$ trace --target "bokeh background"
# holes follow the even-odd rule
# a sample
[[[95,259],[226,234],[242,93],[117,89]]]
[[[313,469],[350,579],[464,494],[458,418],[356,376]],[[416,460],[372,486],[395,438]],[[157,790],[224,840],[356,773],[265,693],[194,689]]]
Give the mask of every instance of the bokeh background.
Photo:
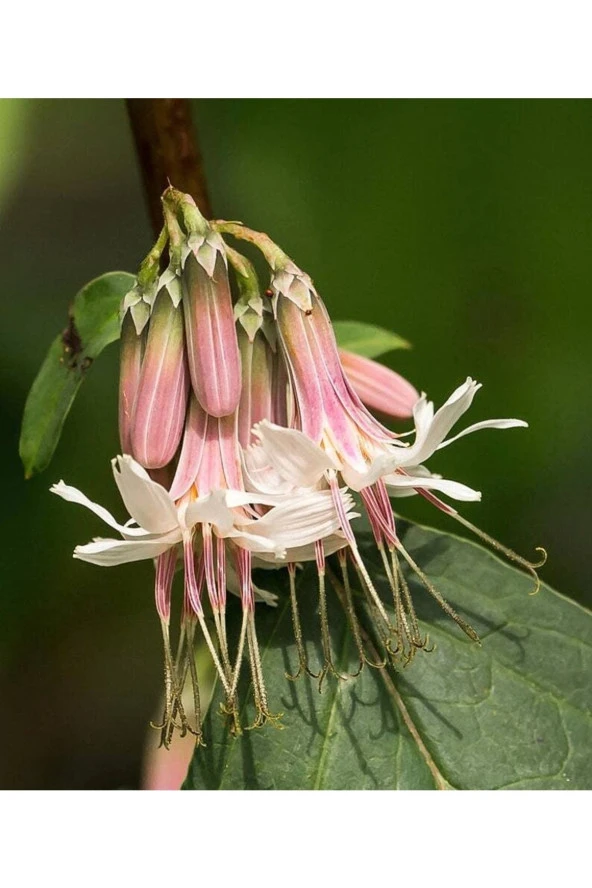
[[[413,351],[392,353],[384,360],[440,402],[469,374],[483,383],[470,420],[513,415],[529,420],[530,430],[482,433],[444,451],[432,468],[484,491],[483,503],[464,506],[468,518],[527,556],[541,543],[550,551],[543,579],[584,604],[592,603],[588,574],[590,529],[592,197],[592,107],[589,101],[318,101],[214,100],[193,103],[215,213],[267,231],[311,274],[334,317],[365,320],[391,328],[413,342]],[[146,726],[159,697],[161,661],[159,627],[153,610],[151,566],[143,563],[105,571],[71,559],[72,548],[104,530],[92,515],[49,495],[49,484],[63,478],[122,516],[108,462],[117,451],[117,345],[111,346],[93,367],[70,416],[54,462],[44,474],[25,483],[18,457],[19,427],[25,396],[52,338],[64,327],[69,301],[84,283],[106,270],[134,270],[152,241],[123,101],[112,100],[4,101],[0,101],[0,250],[3,294],[0,333],[2,540],[0,582],[0,696],[3,715],[0,736],[0,788],[132,788],[139,785]],[[401,512],[427,524],[446,526],[444,518],[422,501],[401,501]]]

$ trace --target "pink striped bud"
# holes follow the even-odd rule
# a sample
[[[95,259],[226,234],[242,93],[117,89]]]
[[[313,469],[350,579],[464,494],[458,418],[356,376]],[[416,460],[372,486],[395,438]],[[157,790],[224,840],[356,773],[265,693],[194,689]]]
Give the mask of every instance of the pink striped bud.
[[[126,454],[131,454],[132,450],[131,440],[132,414],[140,376],[142,357],[146,339],[145,332],[138,334],[132,313],[128,311],[123,318],[121,334],[120,369],[119,400],[119,429],[122,452]]]
[[[242,361],[242,391],[238,414],[238,432],[240,445],[247,448],[252,442],[251,433],[254,425],[264,419],[275,421],[273,417],[273,354],[269,345],[262,333],[257,333],[252,341],[243,329],[239,329],[239,342]]]
[[[175,307],[165,287],[157,296],[150,320],[148,333],[134,405],[131,430],[131,455],[146,468],[155,469],[167,465],[173,458],[179,444],[184,425],[188,391],[188,374],[184,351],[183,315],[180,307]]]
[[[241,394],[241,365],[227,269],[223,251],[212,246],[210,236],[199,248],[189,253],[184,264],[183,275],[184,293],[182,302],[185,316],[187,354],[193,389],[203,409],[211,416],[222,417],[233,413],[238,406]],[[207,251],[200,257],[207,246]]]
[[[365,406],[372,410],[397,419],[410,419],[413,415],[413,407],[419,398],[419,393],[407,380],[392,370],[373,360],[342,349],[339,349],[339,357],[347,379]]]

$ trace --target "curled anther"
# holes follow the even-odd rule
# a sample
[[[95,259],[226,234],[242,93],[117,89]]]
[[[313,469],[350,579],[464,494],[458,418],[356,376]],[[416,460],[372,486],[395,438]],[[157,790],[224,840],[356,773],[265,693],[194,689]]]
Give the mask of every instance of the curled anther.
[[[243,729],[241,723],[236,699],[230,701],[227,699],[224,703],[220,703],[220,712],[226,719],[230,719],[229,730],[233,736],[241,736]]]
[[[356,676],[350,673],[342,673],[337,670],[331,660],[327,660],[320,672],[318,678],[318,689],[319,693],[322,693],[322,687],[326,677],[331,675],[341,681],[346,681]]]
[[[382,660],[376,661],[369,658],[367,654],[364,654],[363,663],[364,664],[371,668],[379,670],[383,670],[387,666],[388,660],[387,656],[383,657]]]
[[[436,647],[435,643],[430,643],[429,635],[427,633],[424,638],[420,640],[420,644],[416,645],[418,649],[423,651],[426,653],[432,653]]]
[[[360,658],[358,667],[355,671],[346,673],[346,678],[351,679],[356,678],[361,672],[365,664],[364,660]]]
[[[534,551],[542,553],[542,555],[539,561],[530,563],[530,571],[535,580],[535,586],[528,594],[532,596],[536,595],[540,591],[541,581],[536,571],[542,567],[546,563],[548,556],[547,551],[542,547],[536,547]]]
[[[320,675],[320,672],[314,673],[307,664],[306,662],[300,661],[299,664],[298,669],[296,673],[290,673],[286,671],[284,673],[286,679],[293,682],[297,681],[305,674],[314,679],[319,679]]]
[[[244,729],[249,731],[254,730],[268,724],[278,730],[283,730],[284,726],[281,722],[284,714],[280,712],[275,714],[270,712],[266,709],[258,709],[255,721]]]
[[[495,550],[502,553],[509,560],[526,570],[533,578],[535,582],[535,587],[529,594],[534,595],[540,591],[541,582],[536,571],[546,563],[547,557],[547,551],[542,547],[536,547],[535,551],[542,554],[539,562],[530,562],[471,523],[457,512],[453,512],[451,516],[470,530]],[[436,504],[440,506],[440,501],[434,497]]]
[[[403,668],[407,668],[412,663],[417,651],[417,647],[411,646],[408,651],[404,654],[402,662]]]
[[[531,562],[531,566],[535,569],[540,569],[546,562],[548,558],[547,550],[544,547],[538,546],[534,548],[536,552],[542,553],[540,560],[537,562]]]
[[[385,640],[385,646],[389,660],[394,661],[399,657],[402,656],[403,645],[400,638],[397,635],[396,640],[396,647],[392,648],[392,642],[390,638]]]

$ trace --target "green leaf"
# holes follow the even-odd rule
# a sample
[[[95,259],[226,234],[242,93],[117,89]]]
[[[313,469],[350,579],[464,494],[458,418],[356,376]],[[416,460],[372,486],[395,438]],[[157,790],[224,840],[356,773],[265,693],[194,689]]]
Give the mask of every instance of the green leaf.
[[[218,708],[222,700],[219,689],[205,721],[206,748],[197,748],[184,789],[592,789],[592,614],[545,586],[532,597],[532,580],[473,543],[443,533],[401,522],[402,539],[408,550],[458,612],[471,622],[483,641],[480,646],[468,640],[414,579],[408,576],[420,620],[436,648],[431,652],[419,652],[408,667],[395,671],[364,668],[358,677],[342,681],[328,676],[319,695],[317,682],[305,676],[292,683],[284,677],[285,670],[295,670],[297,661],[286,589],[281,574],[275,579],[282,596],[277,610],[257,606],[257,625],[271,710],[283,711],[283,731],[270,725],[230,737]],[[309,568],[301,574],[298,591],[305,642],[313,670],[321,663],[314,572]],[[329,590],[332,645],[337,668],[355,671],[359,662],[334,591]],[[390,594],[368,532],[359,536],[363,556],[385,601]],[[231,608],[234,622],[239,618],[239,606]],[[247,717],[254,715],[249,703]]]
[[[339,347],[344,349],[369,358],[375,358],[390,351],[398,349],[407,349],[411,347],[410,343],[396,334],[374,325],[355,321],[334,321],[333,326]]]
[[[70,311],[68,326],[53,342],[28,395],[24,411],[19,450],[27,479],[47,467],[57,446],[65,420],[80,386],[91,364],[108,344],[119,338],[119,307],[124,296],[134,284],[134,275],[123,272],[110,272],[91,281],[76,296]]]

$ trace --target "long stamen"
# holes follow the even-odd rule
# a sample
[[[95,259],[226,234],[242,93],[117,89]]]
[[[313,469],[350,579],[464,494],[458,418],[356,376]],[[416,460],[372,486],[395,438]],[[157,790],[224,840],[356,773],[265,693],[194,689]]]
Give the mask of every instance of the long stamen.
[[[250,612],[248,622],[247,637],[251,667],[254,700],[257,711],[257,715],[254,722],[248,729],[259,727],[269,721],[276,727],[282,727],[277,723],[284,713],[272,714],[269,710],[261,663],[261,658],[255,628],[254,614]]]
[[[229,684],[225,672],[222,668],[216,649],[206,624],[201,599],[201,589],[197,583],[195,572],[195,559],[191,537],[187,536],[184,542],[185,597],[198,621],[216,669],[225,691],[229,693]]]
[[[174,664],[174,673],[177,679],[180,692],[181,694],[185,685],[186,675],[185,667],[181,668],[182,658],[184,653],[186,637],[185,634],[185,626],[183,621],[181,626]],[[161,739],[160,745],[168,749],[172,740],[176,725],[175,720],[178,714],[178,701],[176,698],[172,707],[172,716],[168,724],[163,720]]]
[[[163,725],[161,744],[168,749],[172,740],[175,728],[179,728],[182,737],[188,731],[196,737],[196,745],[205,745],[202,735],[200,696],[194,653],[194,639],[195,621],[193,615],[184,615],[183,617],[175,662],[175,673],[178,685],[178,696],[175,700],[172,709],[172,718],[168,725]],[[188,671],[190,675],[193,698],[193,709],[195,720],[195,728],[191,725],[188,718],[183,709],[182,696],[186,682]],[[174,722],[178,715],[181,719],[181,725]]]
[[[419,578],[427,590],[442,608],[473,641],[480,643],[480,639],[474,629],[460,617],[451,605],[447,602],[433,585],[406,550],[400,542],[397,548],[409,565]]]
[[[221,657],[228,685],[232,682],[232,673],[226,635],[225,616],[221,604],[221,597],[217,582],[217,574],[214,562],[214,553],[211,524],[203,524],[203,553],[206,585],[211,606],[221,653]]]
[[[431,650],[433,648],[428,648],[429,642],[428,636],[422,637],[408,583],[402,570],[397,557],[394,547],[391,551],[391,556],[395,581],[403,593],[402,613],[408,642],[411,647],[407,655],[407,662],[410,662],[414,655],[416,649]],[[409,627],[409,622],[411,625],[411,630]]]
[[[393,595],[396,624],[397,647],[394,649],[388,644],[387,648],[392,657],[401,656],[406,663],[410,662],[417,648],[425,648],[428,639],[422,640],[407,582],[398,565],[395,550],[399,542],[393,515],[384,484],[382,480],[361,493],[369,515],[379,553],[385,570],[385,574]],[[383,542],[383,537],[387,540],[391,557],[390,564]]]
[[[535,582],[535,586],[529,594],[534,595],[540,591],[541,582],[536,571],[544,565],[547,559],[547,551],[542,547],[536,547],[535,551],[541,553],[541,559],[537,562],[530,562],[483,531],[475,526],[464,518],[458,512],[451,516],[465,526],[496,550],[501,552],[511,561],[517,564],[526,570],[533,578]]]
[[[546,563],[547,553],[543,547],[536,547],[535,551],[541,554],[540,560],[536,562],[530,562],[474,525],[432,493],[421,488],[416,488],[416,491],[442,511],[449,515],[475,534],[495,550],[501,552],[511,561],[526,570],[533,578],[535,582],[535,586],[529,594],[533,595],[537,594],[540,588],[541,582],[536,571]]]
[[[169,627],[167,621],[161,620],[161,626],[163,638],[164,656],[164,670],[165,698],[163,719],[161,725],[151,722],[151,726],[161,731],[161,740],[160,745],[164,745],[168,750],[175,727],[179,729],[182,737],[187,733],[188,725],[181,699],[181,689],[178,684],[173,659],[170,641]],[[179,725],[175,720],[177,712],[181,720]]]
[[[236,660],[233,674],[233,678],[229,697],[234,700],[236,692],[242,663],[244,654],[244,648],[247,631],[249,612],[243,609],[241,628]]]
[[[384,538],[389,544],[394,544],[397,538],[392,509],[384,485],[380,486],[378,482],[371,487],[363,489],[360,494],[365,505],[377,545],[381,544]]]
[[[202,735],[202,727],[201,704],[197,671],[195,662],[194,645],[194,634],[195,624],[192,619],[187,626],[187,635],[186,656],[189,667],[193,697],[193,704],[195,719],[195,730],[190,728],[196,737],[196,745],[205,745]]]
[[[312,678],[318,679],[321,673],[314,673],[309,669],[307,654],[304,644],[296,592],[296,583],[295,579],[296,567],[294,563],[289,563],[288,568],[290,587],[290,591],[292,622],[295,640],[297,649],[299,664],[298,670],[295,674],[285,673],[286,677],[292,681],[297,680],[304,671]]]
[[[365,575],[361,572],[359,562],[354,556],[354,554],[350,548],[349,553],[357,575],[362,590],[365,596],[373,621],[374,626],[380,637],[383,645],[387,651],[390,651],[390,644],[391,638],[396,629],[386,618],[386,613],[382,604],[378,598],[376,591],[374,589],[374,596],[368,585]],[[377,598],[380,605],[380,610],[377,606]]]
[[[244,653],[245,641],[247,637],[249,621],[254,608],[254,601],[251,576],[251,556],[249,552],[239,548],[236,552],[236,562],[243,613],[237,653],[230,690],[225,707],[225,712],[233,717],[233,732],[239,735],[242,731],[239,717],[238,702],[236,695]]]
[[[341,524],[341,528],[349,545],[350,551],[363,586],[367,589],[376,609],[382,618],[389,632],[392,630],[388,616],[360,555],[350,522],[344,508],[335,473],[331,473],[328,478],[334,504]]]
[[[217,577],[217,590],[220,614],[219,620],[220,626],[222,650],[228,655],[228,645],[226,623],[226,555],[225,540],[221,537],[216,537],[216,555]],[[230,669],[230,661],[228,665]]]
[[[394,656],[400,654],[405,660],[409,661],[410,657],[409,650],[409,628],[401,597],[401,583],[402,577],[399,571],[399,566],[395,559],[394,553],[391,549],[392,563],[392,570],[393,582],[391,587],[393,594],[393,601],[396,623],[397,645],[396,649],[389,648],[389,652]]]
[[[161,724],[152,723],[153,727],[162,731],[160,744],[168,748],[175,727],[179,728],[183,737],[186,733],[187,727],[181,700],[183,682],[179,683],[177,667],[179,663],[174,663],[171,647],[169,625],[171,596],[176,560],[176,553],[174,549],[170,549],[157,559],[155,581],[155,596],[157,609],[161,620],[164,654],[164,672],[165,698],[163,718]],[[180,724],[176,723],[177,714],[181,720]],[[179,644],[182,645],[182,637]]]
[[[384,668],[387,661],[385,657],[381,662],[375,662],[368,657],[364,650],[360,630],[359,623],[355,612],[355,608],[347,564],[347,554],[345,550],[339,550],[338,555],[342,577],[342,584],[345,592],[346,604],[346,609],[360,661],[360,666],[356,673],[353,673],[353,677],[361,672],[363,665],[366,664],[373,668]]]
[[[325,678],[329,673],[340,679],[345,680],[348,676],[342,674],[336,670],[332,660],[331,643],[328,621],[328,617],[326,595],[325,572],[325,558],[323,545],[322,541],[316,541],[315,546],[315,551],[318,577],[319,599],[319,606],[321,629],[321,638],[324,660],[323,668],[320,673],[318,686],[319,694],[322,690],[322,686]]]

